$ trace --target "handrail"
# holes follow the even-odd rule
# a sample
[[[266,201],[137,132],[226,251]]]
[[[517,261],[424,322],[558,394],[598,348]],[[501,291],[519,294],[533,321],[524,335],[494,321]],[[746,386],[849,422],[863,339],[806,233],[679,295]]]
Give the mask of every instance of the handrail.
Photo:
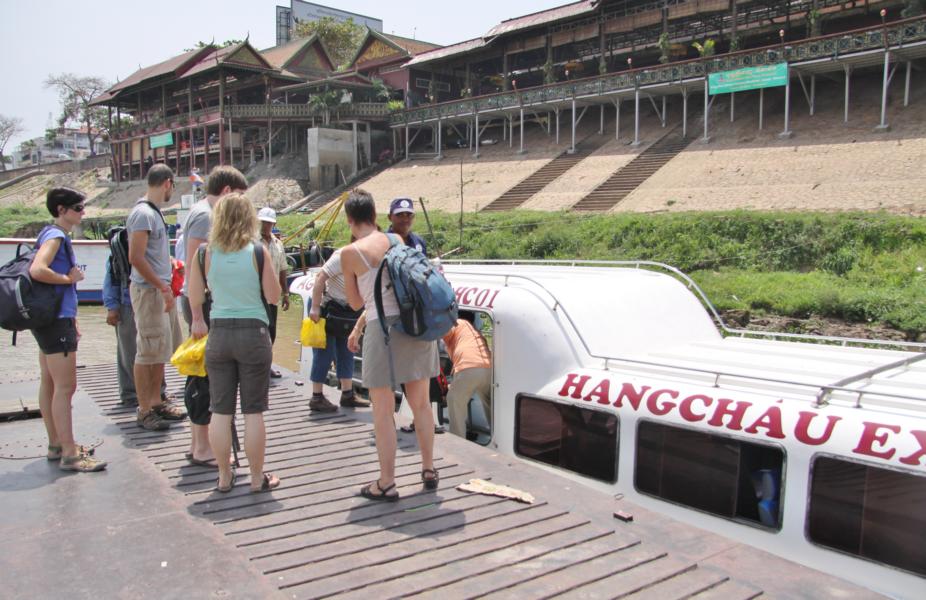
[[[433,118],[471,115],[481,110],[494,110],[517,107],[527,104],[562,101],[578,96],[594,93],[601,95],[645,85],[671,82],[692,77],[704,77],[707,72],[715,72],[745,67],[844,55],[913,41],[926,40],[926,17],[919,16],[880,25],[805,39],[785,44],[777,44],[704,58],[697,58],[560,82],[512,91],[505,91],[462,99],[452,100],[404,110],[392,115],[391,125],[396,126],[421,122]]]
[[[561,312],[569,323],[584,349],[590,357],[604,360],[606,369],[611,361],[666,368],[682,371],[709,375],[714,378],[714,387],[718,386],[721,377],[812,388],[818,390],[818,396],[828,390],[860,394],[855,406],[860,406],[861,396],[865,393],[859,390],[845,387],[842,383],[829,384],[741,374],[737,373],[621,357],[604,356],[593,353],[577,325],[565,307],[554,294],[535,278],[525,275],[505,273],[480,273],[480,276],[503,278],[507,288],[509,279],[518,279],[526,281],[536,286],[549,296],[553,303],[552,310]],[[673,276],[680,277],[694,288],[724,330],[730,332],[750,334],[757,334],[761,337],[775,337],[774,332],[755,332],[747,330],[735,330],[727,327],[704,293],[691,278],[679,270],[666,264],[652,261],[597,261],[533,260],[515,261],[495,259],[480,260],[464,259],[442,260],[444,265],[490,264],[531,265],[552,265],[561,264],[569,266],[618,266],[653,267],[664,270]],[[844,343],[875,344],[918,347],[926,348],[926,344],[915,343],[899,344],[888,341],[791,334],[781,334],[789,337],[817,341],[838,341]],[[926,397],[918,397],[887,392],[873,392],[869,394],[879,397],[926,402]]]
[[[820,406],[826,404],[826,400],[832,390],[842,389],[849,384],[865,380],[869,380],[875,375],[885,372],[901,368],[906,368],[915,363],[926,359],[926,353],[921,354],[896,361],[867,370],[859,374],[847,377],[840,380],[831,385],[825,386],[816,397],[816,406]],[[864,392],[858,389],[858,398],[856,402],[856,407],[860,407],[861,399]]]

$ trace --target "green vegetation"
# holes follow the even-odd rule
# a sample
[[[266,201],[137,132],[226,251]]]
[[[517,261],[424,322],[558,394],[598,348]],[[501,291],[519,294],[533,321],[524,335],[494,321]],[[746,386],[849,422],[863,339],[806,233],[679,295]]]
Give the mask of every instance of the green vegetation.
[[[926,332],[926,219],[877,213],[800,213],[738,212],[594,215],[516,211],[504,213],[473,213],[465,215],[462,251],[452,254],[456,258],[529,259],[651,260],[670,264],[690,274],[719,309],[742,309],[802,318],[812,316],[831,317],[857,322],[880,322],[915,336]],[[459,245],[459,214],[430,212],[435,232],[433,242],[420,210],[415,226],[434,249],[444,253]],[[347,228],[342,218],[331,234],[336,246],[348,242]],[[282,231],[292,231],[306,220],[303,215],[281,217]],[[308,231],[306,240],[314,237],[316,230]]]
[[[0,237],[11,237],[21,228],[26,225],[39,222],[44,223],[50,222],[50,218],[47,211],[43,206],[29,207],[23,204],[14,204],[6,206],[0,207]]]

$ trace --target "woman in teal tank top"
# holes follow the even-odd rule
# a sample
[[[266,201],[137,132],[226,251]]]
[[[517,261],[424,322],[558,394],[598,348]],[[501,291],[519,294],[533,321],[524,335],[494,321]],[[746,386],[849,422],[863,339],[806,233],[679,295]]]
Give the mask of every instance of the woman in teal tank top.
[[[205,258],[205,278],[195,257],[189,257],[189,299],[193,319],[191,330],[193,337],[199,339],[208,333],[205,361],[210,390],[212,418],[209,427],[209,440],[219,468],[218,492],[230,492],[237,479],[229,460],[232,443],[232,422],[235,413],[236,397],[240,393],[242,412],[245,418],[245,448],[250,470],[250,487],[253,492],[268,491],[280,485],[279,478],[263,471],[266,441],[263,413],[268,407],[269,377],[272,360],[272,347],[268,327],[269,320],[264,301],[276,305],[281,293],[278,277],[269,263],[269,251],[257,240],[258,222],[254,206],[242,194],[233,193],[223,197],[214,208],[212,226]],[[209,327],[205,323],[202,310],[207,286],[211,294],[212,302]],[[258,270],[257,253],[262,253],[264,261],[262,272]]]

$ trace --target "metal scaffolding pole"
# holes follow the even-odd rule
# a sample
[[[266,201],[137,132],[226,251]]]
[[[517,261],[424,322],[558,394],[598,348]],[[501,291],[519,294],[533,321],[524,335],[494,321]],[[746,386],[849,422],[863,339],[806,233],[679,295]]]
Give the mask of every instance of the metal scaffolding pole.
[[[558,145],[560,142],[560,127],[559,108],[556,108],[555,112],[556,122],[556,126],[555,143]]]
[[[479,158],[480,136],[478,111],[475,115],[474,136],[475,134],[474,145],[475,148],[474,155],[475,158]]]
[[[662,101],[662,111],[661,115],[662,127],[665,128],[667,123],[667,97],[663,94]]]
[[[440,117],[438,117],[437,126],[437,158],[438,160],[443,158],[442,149],[442,122]]]
[[[909,104],[910,93],[911,79],[912,61],[908,60],[906,63],[905,82],[904,103],[904,107],[907,107]]]
[[[507,130],[508,134],[509,148],[513,148],[513,138],[514,132],[513,115],[506,117],[507,123],[503,128],[503,131]]]
[[[640,96],[640,92],[638,86],[635,90],[635,109],[634,132],[634,139],[632,143],[633,146],[637,146],[640,144],[639,135],[640,112],[639,110]]]
[[[881,119],[879,124],[876,128],[876,130],[884,131],[889,130],[889,126],[887,123],[886,118],[887,100],[889,84],[890,55],[886,48],[884,52],[883,75],[883,79],[881,105]]]
[[[603,103],[600,107],[600,122],[598,135],[604,135],[604,126],[605,116],[604,114],[605,110],[605,106]]]
[[[810,88],[810,106],[809,113],[812,117],[815,113],[815,99],[816,79],[816,75],[811,75]]]
[[[524,154],[524,111],[522,107],[520,110],[520,143],[519,154]]]
[[[731,92],[730,97],[730,122],[733,123],[735,118],[735,92]]]
[[[406,124],[405,133],[405,161],[409,160],[410,150],[410,127]]]

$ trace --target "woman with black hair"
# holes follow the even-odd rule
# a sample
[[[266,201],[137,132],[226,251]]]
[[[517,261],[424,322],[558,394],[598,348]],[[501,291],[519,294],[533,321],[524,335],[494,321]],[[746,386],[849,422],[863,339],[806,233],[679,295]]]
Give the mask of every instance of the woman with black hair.
[[[106,467],[106,462],[91,457],[92,451],[76,444],[74,440],[71,412],[72,397],[76,390],[76,354],[80,335],[77,323],[77,303],[76,284],[85,277],[76,264],[76,259],[68,236],[74,227],[82,221],[85,197],[80,191],[62,187],[49,190],[45,205],[55,222],[41,231],[36,241],[37,253],[30,268],[30,275],[33,280],[56,286],[61,294],[61,304],[57,318],[52,324],[32,331],[40,349],[39,361],[41,372],[39,395],[40,409],[48,436],[48,461],[59,461],[60,470],[84,472],[100,471]]]

